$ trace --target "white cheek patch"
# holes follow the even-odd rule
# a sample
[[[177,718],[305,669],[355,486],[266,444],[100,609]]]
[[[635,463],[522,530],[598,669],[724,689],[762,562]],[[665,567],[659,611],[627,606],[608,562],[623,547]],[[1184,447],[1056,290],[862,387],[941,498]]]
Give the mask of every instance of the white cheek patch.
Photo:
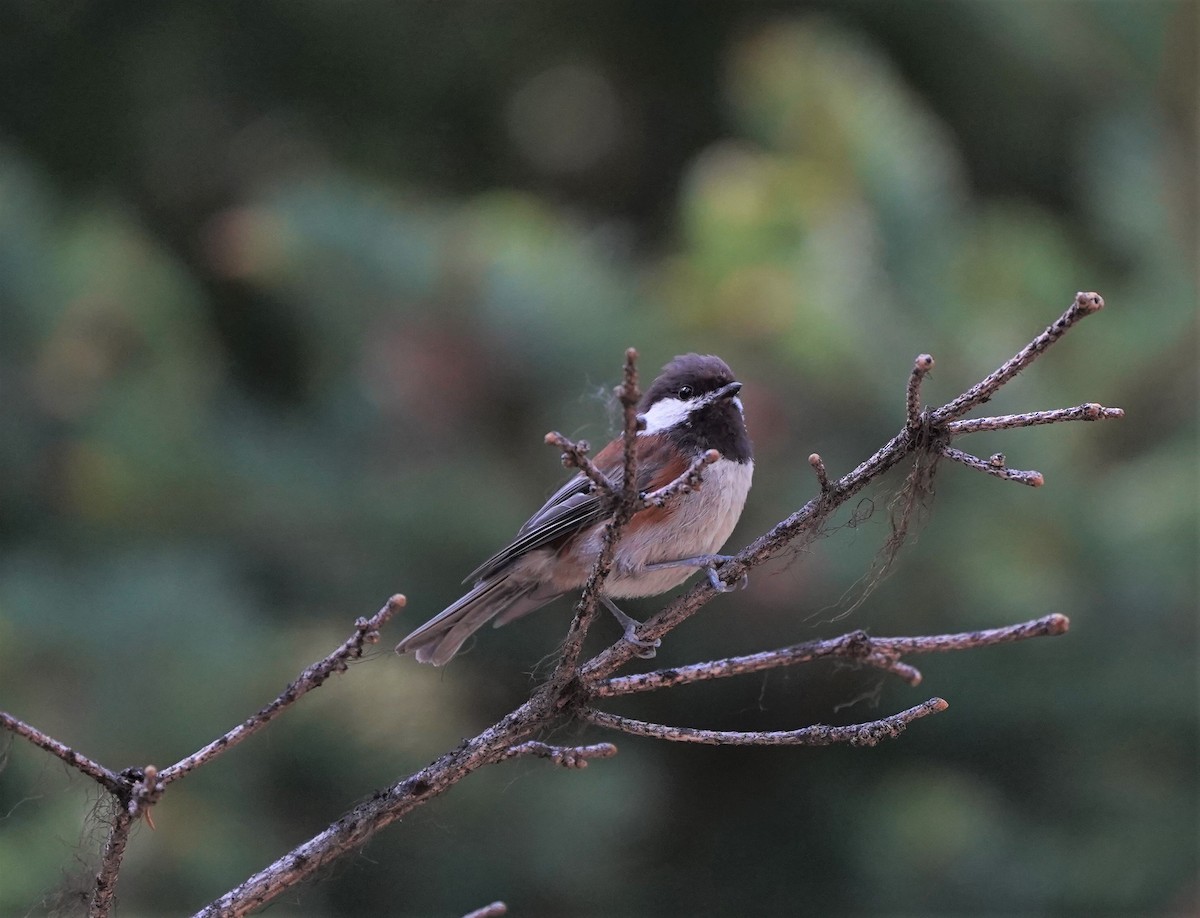
[[[744,407],[740,397],[736,397],[736,396],[729,400],[737,407],[739,413],[744,414]]]
[[[646,423],[646,429],[639,434],[654,434],[670,428],[682,422],[688,417],[690,408],[689,404],[675,398],[664,398],[655,403],[644,415]]]

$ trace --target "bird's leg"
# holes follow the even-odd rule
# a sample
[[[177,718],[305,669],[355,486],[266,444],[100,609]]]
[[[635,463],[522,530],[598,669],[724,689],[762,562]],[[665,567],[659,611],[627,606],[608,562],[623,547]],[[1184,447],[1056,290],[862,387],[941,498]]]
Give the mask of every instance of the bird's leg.
[[[660,646],[662,640],[647,641],[639,638],[636,633],[636,629],[642,624],[624,612],[609,598],[601,595],[601,600],[623,628],[625,640],[638,648],[637,656],[644,659],[653,658],[656,654],[656,648]]]
[[[710,585],[719,592],[731,592],[736,586],[722,581],[717,571],[717,565],[723,564],[733,559],[730,555],[710,554],[675,560],[646,564],[645,568],[649,570],[684,566],[704,569]],[[748,575],[743,573],[737,585],[744,589],[748,586]]]

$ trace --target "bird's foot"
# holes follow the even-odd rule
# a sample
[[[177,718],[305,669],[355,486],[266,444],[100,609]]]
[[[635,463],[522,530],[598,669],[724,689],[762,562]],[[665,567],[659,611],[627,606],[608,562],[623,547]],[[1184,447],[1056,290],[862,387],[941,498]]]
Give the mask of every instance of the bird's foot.
[[[657,648],[661,645],[661,639],[645,640],[637,636],[637,630],[642,624],[624,612],[610,599],[602,596],[602,601],[623,628],[623,638],[637,648],[636,654],[639,658],[650,659],[655,657]]]
[[[704,569],[708,580],[710,584],[716,591],[724,593],[731,592],[739,588],[745,590],[748,585],[748,574],[744,572],[736,583],[727,583],[721,579],[716,567],[707,565]]]
[[[646,565],[646,569],[658,569],[683,566],[703,569],[710,585],[718,592],[730,592],[737,588],[745,589],[748,585],[748,575],[744,572],[737,583],[733,584],[727,583],[720,578],[718,567],[734,559],[732,555],[710,554],[676,560],[652,563]]]

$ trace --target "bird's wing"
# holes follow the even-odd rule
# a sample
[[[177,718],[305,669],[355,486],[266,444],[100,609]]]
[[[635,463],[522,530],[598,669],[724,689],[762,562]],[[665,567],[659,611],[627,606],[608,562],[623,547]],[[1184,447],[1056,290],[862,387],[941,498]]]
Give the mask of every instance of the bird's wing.
[[[581,473],[568,480],[520,529],[515,540],[483,563],[463,581],[469,583],[490,577],[521,556],[571,534],[604,518],[611,510],[610,501],[594,490],[589,479]],[[650,436],[638,438],[639,466],[637,481],[639,491],[648,491],[665,485],[685,470],[687,464],[677,457],[663,462],[655,453],[668,445],[664,438]],[[623,443],[619,438],[611,442],[594,457],[593,464],[619,488],[623,476]]]
[[[521,528],[515,540],[491,557],[464,579],[465,584],[489,577],[519,557],[587,526],[602,518],[607,511],[607,502],[602,495],[595,492],[590,481],[581,473],[568,480]]]

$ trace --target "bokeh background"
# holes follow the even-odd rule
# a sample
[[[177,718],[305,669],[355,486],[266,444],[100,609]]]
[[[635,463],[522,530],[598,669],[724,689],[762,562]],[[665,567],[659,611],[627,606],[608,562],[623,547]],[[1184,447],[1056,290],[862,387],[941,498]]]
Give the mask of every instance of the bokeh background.
[[[867,518],[752,576],[750,590],[721,597],[669,639],[657,662],[680,663],[867,628],[882,635],[992,627],[1056,611],[1071,616],[1070,636],[922,661],[921,688],[843,667],[819,666],[622,702],[612,709],[669,723],[750,730],[869,719],[941,694],[952,706],[879,749],[707,749],[618,737],[620,756],[575,774],[525,760],[481,772],[270,910],[293,915],[457,915],[500,897],[516,915],[1194,915],[1197,891],[1196,4],[1187,2],[736,3],[624,0],[589,3],[4,0],[0,20],[0,705],[114,768],[178,760],[255,710],[397,590],[411,602],[376,654],[317,692],[268,731],[175,788],[131,842],[119,890],[122,915],[189,913],[319,830],[358,800],[474,734],[524,699],[567,625],[568,603],[481,638],[441,672],[389,654],[394,641],[459,594],[458,580],[511,534],[565,474],[541,436],[551,428],[601,441],[615,428],[607,400],[627,345],[640,348],[645,374],[686,349],[722,354],[743,378],[759,472],[733,547],[741,546],[813,495],[810,451],[840,475],[898,430],[913,355],[936,355],[927,398],[945,400],[996,366],[1089,288],[1108,302],[990,405],[998,412],[1101,402],[1126,408],[1125,421],[985,435],[964,446],[1046,474],[1040,491],[945,466],[926,523],[889,578],[852,610],[887,528],[888,481],[856,509]],[[23,742],[5,742],[0,780],[0,914],[70,912],[101,840],[92,785]],[[559,740],[614,738],[586,730]]]

